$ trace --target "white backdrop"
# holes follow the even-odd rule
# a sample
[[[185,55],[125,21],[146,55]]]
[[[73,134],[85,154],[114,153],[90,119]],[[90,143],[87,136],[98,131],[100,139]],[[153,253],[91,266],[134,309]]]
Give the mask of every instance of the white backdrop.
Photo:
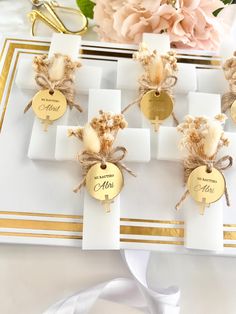
[[[12,245],[0,245],[0,314],[40,314],[53,303],[60,299],[68,296],[97,283],[118,277],[131,277],[123,261],[119,252],[84,252],[75,248],[51,247]],[[160,287],[172,285],[178,285],[182,291],[181,304],[181,314],[236,314],[235,286],[236,278],[236,259],[232,258],[178,255],[161,253],[153,253],[149,267],[149,274],[150,282],[157,282]],[[11,1],[0,0],[0,32],[29,33],[30,28],[25,15],[31,8],[30,1],[24,0]],[[92,314],[106,314],[115,313],[129,314],[138,313],[137,311],[120,305],[116,305],[100,300],[93,309]],[[85,38],[96,40],[96,36],[91,29]],[[74,4],[73,0],[59,1],[67,5]]]

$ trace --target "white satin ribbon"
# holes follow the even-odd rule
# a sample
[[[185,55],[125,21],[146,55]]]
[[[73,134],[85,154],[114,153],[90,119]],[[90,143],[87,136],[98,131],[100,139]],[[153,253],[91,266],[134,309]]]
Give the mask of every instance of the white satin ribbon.
[[[95,303],[99,298],[117,303],[124,304],[138,309],[144,313],[155,314],[179,314],[180,309],[178,305],[180,294],[178,287],[170,287],[166,289],[151,289],[148,285],[146,274],[147,275],[148,264],[150,256],[150,252],[146,251],[124,251],[122,254],[134,278],[119,278],[99,284],[89,289],[85,290],[65,299],[60,301],[52,306],[42,314],[87,314]]]

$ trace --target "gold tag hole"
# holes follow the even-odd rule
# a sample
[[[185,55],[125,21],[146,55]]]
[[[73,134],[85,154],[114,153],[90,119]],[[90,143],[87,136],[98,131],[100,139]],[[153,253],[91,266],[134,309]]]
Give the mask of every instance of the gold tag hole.
[[[53,90],[49,90],[49,94],[52,95],[54,94],[54,91]]]
[[[160,95],[160,94],[157,90],[155,93],[156,98],[157,97],[161,96]]]
[[[100,168],[103,169],[103,170],[107,168],[107,165],[105,164],[101,164]]]

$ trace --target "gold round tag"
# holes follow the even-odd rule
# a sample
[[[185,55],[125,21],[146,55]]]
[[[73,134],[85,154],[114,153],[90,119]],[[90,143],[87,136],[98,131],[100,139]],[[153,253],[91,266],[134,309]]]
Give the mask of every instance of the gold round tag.
[[[213,167],[211,172],[207,172],[207,166],[199,166],[191,172],[187,182],[187,187],[190,194],[196,202],[210,204],[215,202],[220,199],[225,192],[225,181],[224,177],[220,171]]]
[[[147,91],[149,92],[145,93],[141,100],[140,105],[141,110],[145,116],[147,118],[151,121],[155,121],[156,119],[161,120],[168,118],[171,114],[173,110],[173,101],[171,97],[167,92],[163,91],[159,93],[158,95],[156,91]]]
[[[67,102],[65,96],[60,91],[56,90],[55,90],[53,94],[49,94],[49,90],[40,90],[40,91],[36,93],[32,100],[32,107],[37,117],[43,120],[48,120],[53,121],[58,119],[62,116],[63,116],[66,110],[67,106]]]
[[[230,111],[232,119],[236,124],[236,99],[231,106]]]
[[[104,169],[100,162],[91,167],[86,176],[86,187],[90,195],[94,198],[101,201],[108,201],[113,199],[119,194],[123,187],[124,182],[123,175],[121,171],[117,166],[112,163],[107,162]]]

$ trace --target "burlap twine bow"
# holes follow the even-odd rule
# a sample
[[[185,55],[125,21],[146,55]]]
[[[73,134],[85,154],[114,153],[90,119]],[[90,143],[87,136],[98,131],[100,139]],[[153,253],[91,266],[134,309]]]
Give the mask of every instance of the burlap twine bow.
[[[139,88],[139,95],[137,99],[136,99],[128,105],[122,110],[122,113],[126,112],[128,109],[134,105],[136,105],[140,106],[140,102],[143,96],[149,91],[154,91],[159,95],[161,91],[164,91],[169,94],[170,97],[173,98],[172,92],[172,88],[176,85],[178,78],[174,75],[168,76],[159,84],[153,84],[147,80],[146,76],[142,75],[138,80]],[[175,115],[174,111],[171,112],[172,116],[175,123],[178,126],[179,122]]]
[[[206,171],[211,172],[211,171],[213,167],[220,171],[221,172],[231,167],[233,163],[233,159],[231,156],[227,155],[219,159],[218,160],[214,159],[209,160],[201,158],[197,156],[191,156],[185,159],[184,162],[184,183],[186,184],[189,177],[192,171],[198,167],[204,165],[206,165]],[[178,210],[181,206],[189,194],[189,190],[186,190],[178,203],[176,204],[175,209]],[[227,185],[225,182],[225,194],[226,202],[227,206],[230,206],[229,196],[228,193]]]
[[[50,62],[45,55],[36,57],[33,62],[36,73],[35,76],[35,80],[40,89],[44,90],[48,89],[50,94],[53,94],[55,90],[62,92],[66,99],[68,105],[70,109],[75,108],[81,112],[83,111],[80,105],[75,103],[74,99],[75,95],[74,88],[74,73],[76,68],[80,66],[80,63],[74,62],[67,56],[63,56],[59,54],[54,55],[57,56],[64,57],[64,74],[62,78],[57,80],[52,80],[49,73],[50,69],[49,68]],[[24,114],[28,111],[32,105],[32,99],[24,109]]]
[[[234,101],[236,101],[236,52],[235,50],[233,57],[227,60],[226,61],[223,66],[223,70],[224,70],[226,80],[229,82],[229,92],[225,93],[222,97],[222,112],[224,113],[230,108]]]
[[[88,151],[84,151],[78,155],[78,161],[80,162],[82,169],[82,174],[83,178],[78,186],[74,190],[74,192],[78,192],[82,187],[86,185],[86,178],[87,174],[91,167],[98,163],[101,163],[101,166],[105,166],[107,161],[108,162],[115,164],[121,171],[124,170],[133,176],[136,176],[131,169],[128,168],[122,161],[125,157],[127,153],[127,149],[126,148],[121,146],[117,146],[109,151],[108,153],[96,153]]]

